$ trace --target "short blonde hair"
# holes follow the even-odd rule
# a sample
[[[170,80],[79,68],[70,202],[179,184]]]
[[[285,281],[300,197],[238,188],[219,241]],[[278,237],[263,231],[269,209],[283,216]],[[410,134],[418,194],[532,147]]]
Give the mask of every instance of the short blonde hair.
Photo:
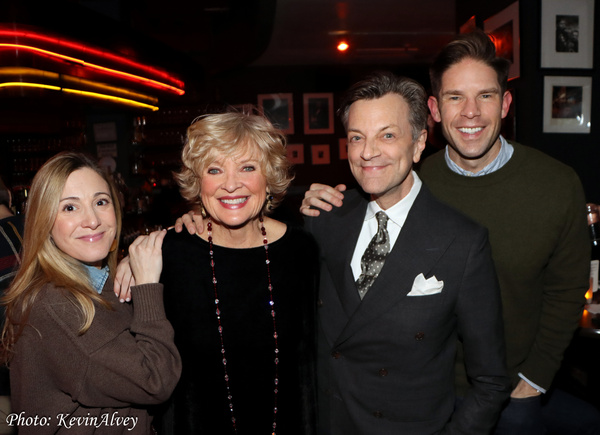
[[[33,179],[27,203],[21,265],[11,285],[5,294],[2,305],[6,306],[6,319],[2,333],[2,359],[8,362],[13,347],[27,321],[28,315],[39,292],[47,282],[66,289],[68,296],[75,305],[79,307],[82,314],[82,324],[79,333],[85,333],[90,327],[95,314],[94,302],[109,309],[109,306],[92,287],[87,271],[81,263],[59,249],[52,240],[51,233],[58,211],[62,192],[69,176],[77,170],[87,168],[93,170],[108,184],[115,212],[117,225],[116,240],[119,240],[121,229],[121,212],[117,191],[110,177],[106,175],[92,159],[84,154],[73,152],[61,152],[45,163]],[[108,255],[104,263],[108,264],[111,280],[116,272],[118,249],[113,249]]]
[[[240,157],[249,152],[256,155],[266,178],[267,192],[273,198],[269,203],[265,202],[262,212],[266,214],[274,208],[282,201],[293,178],[290,172],[290,164],[286,156],[286,140],[284,134],[272,125],[266,117],[260,115],[236,112],[228,112],[219,114],[210,114],[199,117],[188,127],[186,141],[182,154],[183,167],[180,172],[174,174],[182,195],[186,200],[195,205],[201,204],[201,185],[202,175],[207,166],[216,160],[224,157],[233,158]]]

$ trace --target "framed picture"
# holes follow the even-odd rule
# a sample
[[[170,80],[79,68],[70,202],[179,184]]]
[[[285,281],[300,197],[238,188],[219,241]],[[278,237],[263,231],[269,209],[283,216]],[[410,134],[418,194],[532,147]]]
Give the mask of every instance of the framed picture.
[[[258,105],[259,109],[276,127],[280,129],[286,134],[294,134],[293,103],[293,98],[291,93],[279,93],[275,94],[258,94]]]
[[[519,24],[519,2],[517,1],[495,15],[484,21],[484,30],[490,37],[494,43],[496,50],[498,56],[508,59],[511,64],[509,72],[509,80],[519,77],[520,73],[520,47]]]
[[[299,164],[304,164],[304,144],[288,144],[286,147],[287,153],[287,157],[290,163],[294,165]]]
[[[348,155],[347,138],[340,138],[338,142],[339,144],[339,159],[342,160],[346,160],[348,159]]]
[[[543,132],[548,133],[590,133],[591,97],[592,77],[554,76],[546,76],[544,82],[544,103]]]
[[[333,93],[307,93],[303,95],[304,113],[304,134],[330,134],[334,132],[333,115]]]
[[[542,7],[541,68],[592,68],[593,64],[594,0],[542,0]]]
[[[311,145],[312,163],[314,165],[319,165],[330,164],[330,149],[329,145]]]

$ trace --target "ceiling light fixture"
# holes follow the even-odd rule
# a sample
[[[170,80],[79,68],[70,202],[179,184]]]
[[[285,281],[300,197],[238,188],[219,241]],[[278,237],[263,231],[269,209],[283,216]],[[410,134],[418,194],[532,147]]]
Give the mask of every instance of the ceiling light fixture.
[[[347,41],[343,40],[338,43],[337,48],[338,51],[343,52],[347,51],[349,48],[350,47]]]

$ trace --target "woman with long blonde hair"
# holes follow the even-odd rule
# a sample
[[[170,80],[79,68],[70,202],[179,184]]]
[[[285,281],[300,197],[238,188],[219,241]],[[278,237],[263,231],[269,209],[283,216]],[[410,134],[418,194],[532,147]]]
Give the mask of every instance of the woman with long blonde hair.
[[[178,381],[181,368],[180,358],[173,342],[173,330],[165,316],[162,301],[162,285],[158,283],[162,262],[161,248],[164,231],[138,238],[130,247],[130,263],[137,285],[132,290],[133,304],[120,304],[111,291],[116,266],[121,223],[121,215],[117,193],[112,182],[89,157],[79,153],[65,152],[55,156],[42,167],[33,180],[27,206],[21,267],[3,300],[7,312],[2,334],[2,358],[10,366],[12,413],[7,420],[8,425],[18,426],[19,434],[63,433],[75,427],[78,434],[105,433],[151,434],[152,428],[147,407],[167,399]]]

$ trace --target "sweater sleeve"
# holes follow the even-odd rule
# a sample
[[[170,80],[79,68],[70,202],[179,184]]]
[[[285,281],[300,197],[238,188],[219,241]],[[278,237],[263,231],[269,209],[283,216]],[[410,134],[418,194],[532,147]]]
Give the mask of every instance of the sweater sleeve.
[[[45,308],[49,317],[47,327],[42,331],[44,357],[58,388],[70,394],[74,400],[88,407],[118,407],[132,405],[149,405],[163,402],[169,397],[178,382],[181,371],[181,360],[173,341],[174,335],[172,327],[165,317],[162,299],[162,284],[146,284],[132,288],[133,302],[133,315],[126,304],[114,304],[113,311],[96,305],[96,313],[91,327],[85,334],[78,334],[78,323],[71,320],[80,318],[73,304],[47,304]]]
[[[538,329],[533,346],[527,359],[520,367],[520,372],[529,380],[545,389],[549,387],[561,363],[564,352],[571,340],[580,318],[585,301],[585,293],[589,287],[590,243],[585,218],[585,202],[583,190],[575,173],[571,171],[569,182],[570,192],[562,199],[567,203],[561,206],[564,214],[564,224],[553,253],[545,269],[543,279],[543,295],[541,315]],[[558,212],[551,207],[548,212]]]

